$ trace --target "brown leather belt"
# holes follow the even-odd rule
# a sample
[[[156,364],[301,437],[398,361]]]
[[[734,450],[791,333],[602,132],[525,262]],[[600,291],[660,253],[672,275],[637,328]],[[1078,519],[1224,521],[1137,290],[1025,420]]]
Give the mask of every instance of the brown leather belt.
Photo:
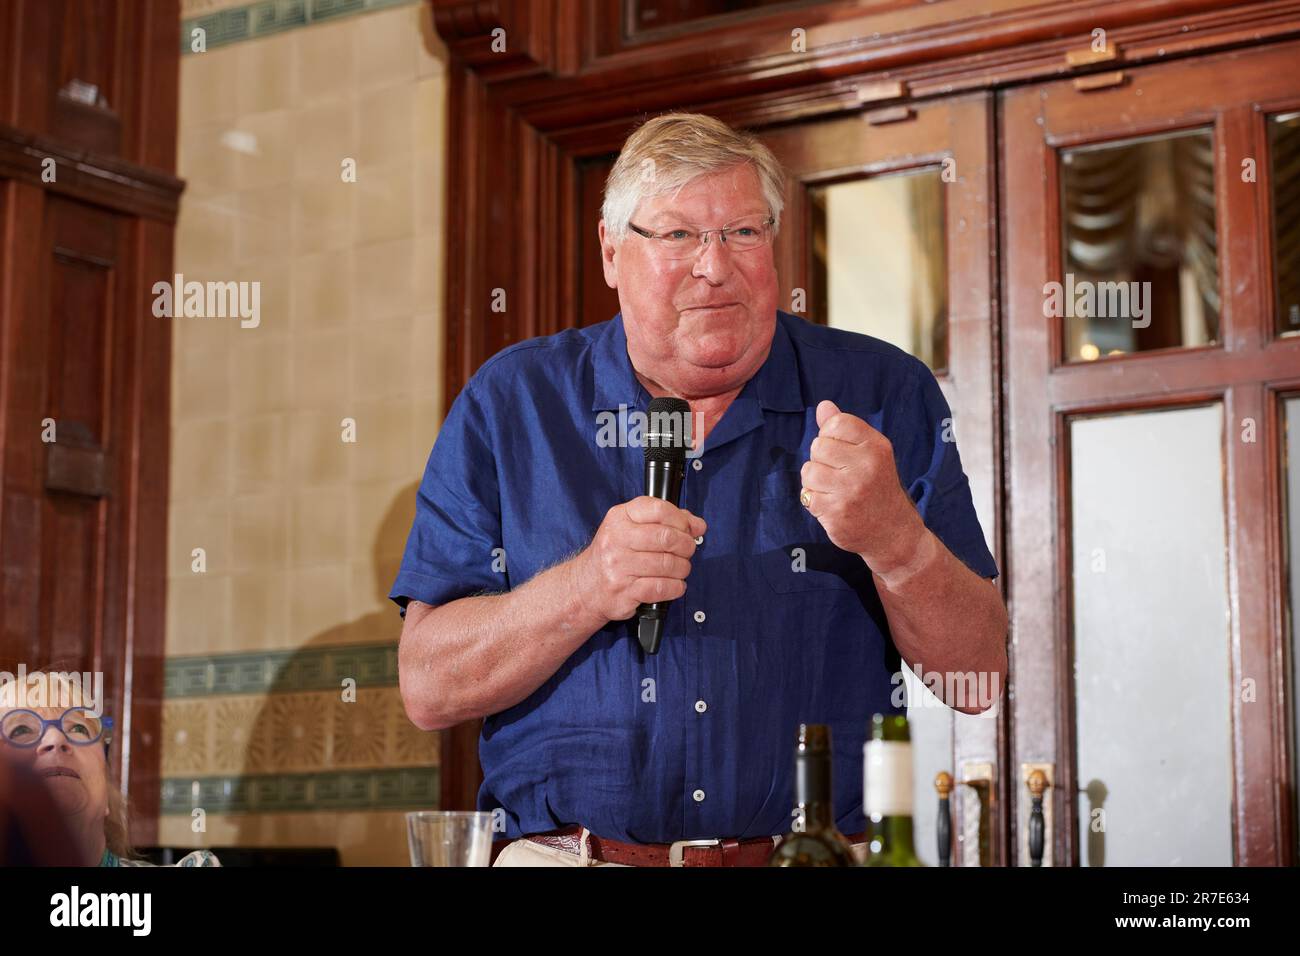
[[[635,866],[667,867],[674,866],[708,867],[723,866],[765,866],[779,838],[686,840],[668,844],[644,844],[630,843],[599,837],[591,832],[587,839],[589,858],[594,861]],[[528,835],[526,839],[544,846],[556,848],[579,856],[581,852],[581,827],[574,826],[546,833]],[[864,842],[863,833],[847,836],[852,843]]]

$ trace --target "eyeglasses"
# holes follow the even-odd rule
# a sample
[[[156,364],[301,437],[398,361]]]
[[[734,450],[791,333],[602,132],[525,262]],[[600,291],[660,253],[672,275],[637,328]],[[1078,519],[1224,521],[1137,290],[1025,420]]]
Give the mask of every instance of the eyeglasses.
[[[97,717],[85,708],[70,708],[57,718],[44,718],[32,710],[24,709],[13,709],[0,718],[0,739],[12,746],[25,749],[37,747],[48,726],[58,727],[70,744],[81,746],[91,745],[103,739],[106,756],[111,742],[113,720],[108,716]]]
[[[705,230],[695,230],[685,227],[677,227],[661,233],[654,233],[629,222],[629,227],[640,236],[651,241],[656,254],[665,259],[682,259],[693,258],[705,249],[710,233],[717,233],[725,247],[735,252],[749,251],[767,244],[771,239],[775,220],[771,217],[765,218],[755,216],[735,221],[717,229]]]

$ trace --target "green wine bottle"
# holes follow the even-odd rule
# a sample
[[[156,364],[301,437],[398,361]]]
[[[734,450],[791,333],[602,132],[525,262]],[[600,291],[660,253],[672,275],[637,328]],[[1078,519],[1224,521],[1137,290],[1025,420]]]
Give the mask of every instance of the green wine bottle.
[[[913,849],[912,759],[908,722],[905,716],[873,714],[864,748],[864,811],[867,821],[867,855],[863,866],[905,867],[922,866]]]
[[[850,842],[839,831],[834,824],[830,728],[824,725],[800,724],[795,753],[796,820],[793,832],[786,835],[774,850],[769,860],[769,866],[796,867],[845,867],[857,865]]]

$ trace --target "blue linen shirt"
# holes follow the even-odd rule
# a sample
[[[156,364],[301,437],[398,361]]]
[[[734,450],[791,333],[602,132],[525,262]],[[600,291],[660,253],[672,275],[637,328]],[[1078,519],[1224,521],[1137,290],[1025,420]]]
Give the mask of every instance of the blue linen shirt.
[[[693,558],[686,594],[671,605],[658,655],[642,652],[632,622],[611,622],[595,633],[527,699],[484,720],[479,751],[484,776],[477,808],[503,811],[507,838],[579,824],[601,837],[651,843],[700,838],[770,836],[789,832],[793,808],[793,751],[799,722],[826,723],[832,727],[834,812],[841,833],[862,831],[862,748],[871,714],[902,712],[892,699],[902,665],[869,570],[859,556],[837,549],[799,501],[800,469],[818,432],[815,409],[822,398],[863,419],[891,439],[901,480],[929,529],[975,572],[989,579],[999,573],[978,523],[951,429],[950,408],[924,363],[875,338],[820,326],[779,310],[770,355],[708,435],[703,453],[688,463],[680,503],[709,524]],[[650,398],[633,373],[621,313],[608,322],[515,344],[486,361],[457,397],[438,435],[417,494],[417,513],[390,597],[404,609],[409,599],[437,606],[476,593],[508,591],[586,546],[609,508],[643,494],[643,447],[603,447],[597,437],[604,413],[646,411]]]

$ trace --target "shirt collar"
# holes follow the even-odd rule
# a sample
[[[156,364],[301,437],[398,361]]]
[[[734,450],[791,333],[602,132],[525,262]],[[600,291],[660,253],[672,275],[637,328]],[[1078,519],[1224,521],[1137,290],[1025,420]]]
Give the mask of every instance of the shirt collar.
[[[648,403],[649,395],[637,379],[627,351],[627,342],[622,316],[620,311],[607,325],[594,344],[592,354],[594,381],[592,411],[607,410],[616,410],[621,406],[635,408]]]
[[[592,354],[594,381],[592,411],[617,410],[621,404],[634,409],[648,404],[649,395],[636,376],[627,351],[627,340],[621,311],[611,320],[595,342]],[[762,409],[786,412],[803,412],[805,408],[793,346],[786,323],[800,320],[778,310],[771,348],[767,359],[743,389],[740,397],[753,395]]]

